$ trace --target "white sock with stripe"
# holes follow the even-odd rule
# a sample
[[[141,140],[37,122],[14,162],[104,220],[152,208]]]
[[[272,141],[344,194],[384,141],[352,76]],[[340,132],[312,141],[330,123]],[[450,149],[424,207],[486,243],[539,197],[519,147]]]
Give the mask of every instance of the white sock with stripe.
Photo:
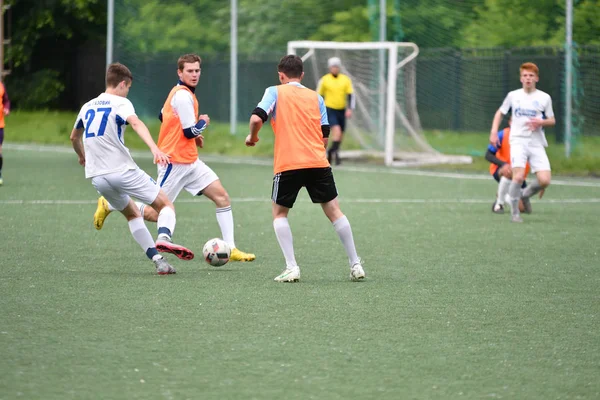
[[[144,251],[149,259],[155,259],[158,254],[155,245],[153,238],[146,226],[144,222],[143,218],[136,218],[128,221],[129,228],[132,235],[136,241]]]
[[[176,216],[175,212],[172,208],[168,207],[164,207],[160,212],[158,216],[157,222],[158,230],[158,239],[164,239],[171,240],[175,228],[176,222]]]
[[[146,205],[144,203],[140,202],[135,202],[135,204],[140,211],[142,218],[144,218],[144,210]]]
[[[291,229],[287,218],[278,218],[273,221],[273,225],[277,239],[278,241],[286,261],[287,268],[297,268],[298,266],[296,262],[293,245],[293,238]]]
[[[232,249],[236,247],[234,240],[234,224],[231,206],[216,209],[216,215],[217,221],[221,230],[222,238]]]

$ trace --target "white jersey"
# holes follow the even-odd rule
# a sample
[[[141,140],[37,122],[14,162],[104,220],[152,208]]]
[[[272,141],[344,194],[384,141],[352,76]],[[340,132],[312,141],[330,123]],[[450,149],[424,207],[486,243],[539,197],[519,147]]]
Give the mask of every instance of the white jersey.
[[[126,122],[129,117],[136,114],[133,105],[126,97],[103,93],[96,98],[89,101],[81,108],[75,124],[75,128],[84,128],[83,140],[85,151],[85,174],[87,178],[138,168],[124,142],[124,135]]]
[[[541,127],[534,131],[528,129],[527,122],[532,118],[539,118],[544,119],[554,117],[551,97],[546,93],[538,89],[530,93],[525,92],[523,88],[509,92],[500,108],[501,113],[506,115],[512,109],[512,119],[510,139],[511,143],[518,141],[541,145],[548,147],[543,128]]]

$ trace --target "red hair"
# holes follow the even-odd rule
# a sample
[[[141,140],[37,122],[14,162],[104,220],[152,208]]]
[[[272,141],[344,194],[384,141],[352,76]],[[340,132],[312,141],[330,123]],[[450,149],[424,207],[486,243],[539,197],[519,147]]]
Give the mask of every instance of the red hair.
[[[521,73],[524,71],[532,72],[539,76],[539,69],[536,64],[535,64],[531,62],[525,62],[527,63],[523,63],[520,67],[520,71]]]

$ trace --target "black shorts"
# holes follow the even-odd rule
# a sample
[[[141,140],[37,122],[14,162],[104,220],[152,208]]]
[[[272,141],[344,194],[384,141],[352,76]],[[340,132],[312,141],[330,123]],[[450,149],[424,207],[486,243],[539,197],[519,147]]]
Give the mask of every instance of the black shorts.
[[[0,145],[4,144],[3,143],[4,137],[4,128],[0,128]]]
[[[313,203],[326,203],[336,198],[338,195],[331,167],[324,168],[315,168],[292,170],[282,172],[275,175],[273,179],[272,196],[272,200],[277,204],[291,209],[302,186],[306,188]]]
[[[495,171],[492,176],[499,184],[500,180],[499,171],[500,167],[496,167]],[[522,186],[523,189],[527,187],[527,184],[525,180],[524,179]]]
[[[336,125],[340,126],[342,132],[344,132],[345,128],[345,109],[339,110],[330,108],[326,107],[329,124],[332,127]]]

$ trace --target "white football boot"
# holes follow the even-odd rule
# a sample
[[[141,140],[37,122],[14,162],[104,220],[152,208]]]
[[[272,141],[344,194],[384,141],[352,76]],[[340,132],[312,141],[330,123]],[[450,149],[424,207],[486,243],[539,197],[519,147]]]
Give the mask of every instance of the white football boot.
[[[364,279],[366,275],[362,265],[362,260],[358,260],[360,261],[356,263],[351,267],[350,272],[350,279],[353,281],[357,281],[362,280]]]
[[[281,274],[273,279],[277,282],[298,282],[300,279],[300,271],[299,267],[287,267]]]
[[[176,271],[174,267],[169,264],[167,260],[163,257],[159,257],[161,258],[156,258],[153,262],[155,265],[157,274],[161,275],[176,274]]]

